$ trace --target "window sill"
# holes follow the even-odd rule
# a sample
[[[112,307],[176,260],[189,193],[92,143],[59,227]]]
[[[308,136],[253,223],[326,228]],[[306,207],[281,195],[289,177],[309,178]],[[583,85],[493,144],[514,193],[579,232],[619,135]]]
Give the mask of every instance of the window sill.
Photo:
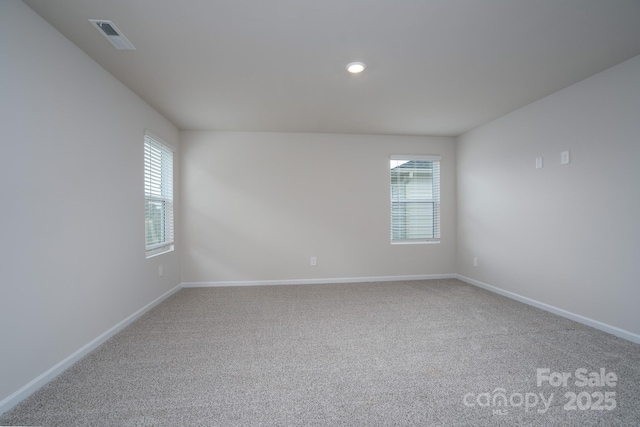
[[[167,246],[155,249],[156,250],[148,251],[146,254],[146,259],[152,258],[166,253],[174,251],[174,245],[172,245],[167,247]]]
[[[440,240],[399,240],[397,241],[390,241],[391,245],[409,245],[436,244],[440,244]]]

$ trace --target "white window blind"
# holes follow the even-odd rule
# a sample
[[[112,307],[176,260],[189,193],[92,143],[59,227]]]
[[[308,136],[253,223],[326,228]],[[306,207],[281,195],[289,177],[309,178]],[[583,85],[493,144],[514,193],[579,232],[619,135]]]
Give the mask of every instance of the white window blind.
[[[145,199],[145,222],[146,254],[150,256],[169,251],[173,249],[174,237],[173,196],[173,151],[153,137],[147,134],[144,143],[144,177]]]
[[[391,156],[390,165],[391,191],[391,243],[407,243],[440,241],[440,157],[434,156]]]

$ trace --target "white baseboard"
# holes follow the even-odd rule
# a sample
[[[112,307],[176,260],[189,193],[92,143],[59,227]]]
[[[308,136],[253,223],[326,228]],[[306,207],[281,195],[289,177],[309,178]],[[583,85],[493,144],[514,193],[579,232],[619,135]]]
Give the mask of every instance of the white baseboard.
[[[73,364],[95,349],[100,345],[164,300],[182,288],[178,285],[123,320],[88,343],[25,385],[15,392],[8,396],[0,402],[0,415],[6,412],[53,379]]]
[[[457,274],[456,277],[460,280],[470,284],[521,302],[526,304],[552,313],[583,324],[633,342],[640,344],[640,335],[631,332],[590,318],[567,311],[554,306],[531,299],[509,291]]]
[[[186,288],[201,287],[227,287],[250,286],[288,285],[310,285],[321,284],[344,283],[357,283],[372,282],[395,281],[441,279],[457,278],[457,274],[429,274],[427,275],[413,275],[391,276],[358,277],[342,278],[310,279],[265,280],[259,281],[226,281],[204,282],[186,282],[182,283],[182,287]]]

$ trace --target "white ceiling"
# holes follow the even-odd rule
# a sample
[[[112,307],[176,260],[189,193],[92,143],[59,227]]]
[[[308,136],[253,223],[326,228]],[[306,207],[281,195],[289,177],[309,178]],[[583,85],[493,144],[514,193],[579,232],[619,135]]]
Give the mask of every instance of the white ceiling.
[[[433,135],[458,135],[632,57],[640,54],[640,0],[29,0],[23,1],[179,128],[185,130],[221,130]],[[134,51],[118,51],[89,23],[88,19],[111,20],[138,49]],[[363,60],[368,66],[363,75],[353,76],[344,71],[346,63]]]

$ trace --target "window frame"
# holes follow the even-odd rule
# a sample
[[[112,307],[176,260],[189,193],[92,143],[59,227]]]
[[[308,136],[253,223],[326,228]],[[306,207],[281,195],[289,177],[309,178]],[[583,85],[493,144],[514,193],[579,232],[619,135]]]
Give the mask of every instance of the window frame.
[[[174,192],[175,148],[148,130],[145,130],[143,148],[143,179],[145,211],[145,251],[146,259],[173,251],[175,246],[175,211]],[[148,221],[150,221],[148,208],[150,201],[163,204],[162,213],[163,220],[162,227],[162,241],[148,245],[149,235]],[[157,182],[157,176],[153,177],[151,175],[150,166],[151,162],[148,154],[154,148],[160,152],[161,157],[160,182]],[[151,181],[155,178],[155,186],[160,185],[160,195],[151,195]],[[163,164],[166,161],[165,154],[169,154],[170,168],[168,172],[165,172]],[[165,176],[165,174],[170,174],[170,176]]]
[[[441,170],[442,156],[438,155],[419,155],[401,154],[399,155],[390,155],[389,160],[389,175],[390,215],[390,244],[395,245],[420,244],[439,244],[441,240],[441,175]],[[399,227],[394,222],[394,203],[398,203],[398,200],[394,200],[393,179],[393,168],[391,166],[391,161],[426,161],[437,162],[436,174],[433,178],[436,182],[431,181],[431,198],[415,199],[411,202],[419,203],[424,202],[434,204],[433,217],[433,232],[434,236],[431,238],[394,238],[394,228]]]

